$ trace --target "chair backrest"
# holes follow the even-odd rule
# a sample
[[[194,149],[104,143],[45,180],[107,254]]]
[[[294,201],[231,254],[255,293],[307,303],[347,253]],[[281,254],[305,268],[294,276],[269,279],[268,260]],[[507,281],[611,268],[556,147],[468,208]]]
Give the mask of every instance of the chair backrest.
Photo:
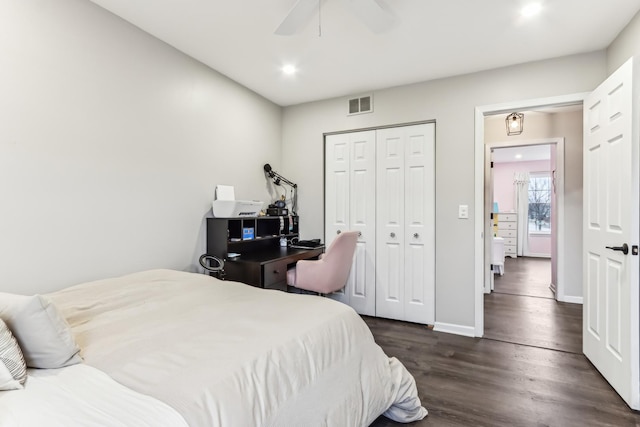
[[[326,294],[342,289],[345,285],[348,279],[357,243],[359,232],[355,231],[347,231],[339,234],[327,249],[321,260],[317,261],[305,261],[311,263],[319,263],[316,265],[321,266],[321,270],[314,270],[314,277],[300,277],[305,274],[299,270],[296,281],[296,286],[305,289],[321,293]]]

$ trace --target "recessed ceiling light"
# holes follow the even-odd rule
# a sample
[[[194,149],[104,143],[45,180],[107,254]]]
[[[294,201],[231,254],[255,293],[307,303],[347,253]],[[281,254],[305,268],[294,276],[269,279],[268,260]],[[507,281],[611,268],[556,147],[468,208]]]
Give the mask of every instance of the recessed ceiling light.
[[[542,7],[540,3],[531,3],[527,5],[521,10],[521,15],[524,17],[528,18],[536,15],[541,12]]]
[[[297,68],[293,65],[291,64],[287,64],[282,67],[282,72],[286,75],[293,75],[297,72]]]

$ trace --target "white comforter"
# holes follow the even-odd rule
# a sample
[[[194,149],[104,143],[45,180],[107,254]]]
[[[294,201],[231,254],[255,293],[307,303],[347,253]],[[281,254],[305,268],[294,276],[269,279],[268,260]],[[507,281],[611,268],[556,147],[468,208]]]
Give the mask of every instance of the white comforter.
[[[174,410],[160,401],[133,391],[117,383],[107,375],[94,368],[81,364],[59,369],[29,369],[25,388],[20,390],[0,391],[0,427],[82,427],[95,426],[124,427],[188,427],[183,418]]]
[[[367,426],[382,413],[398,421],[410,421],[423,418],[427,412],[420,404],[413,378],[396,359],[387,357],[375,342],[367,326],[350,307],[325,298],[263,290],[233,282],[223,282],[204,275],[164,270],[154,270],[112,279],[79,285],[49,295],[70,323],[86,363],[99,369],[133,390],[156,398],[177,410],[192,427],[219,426]]]

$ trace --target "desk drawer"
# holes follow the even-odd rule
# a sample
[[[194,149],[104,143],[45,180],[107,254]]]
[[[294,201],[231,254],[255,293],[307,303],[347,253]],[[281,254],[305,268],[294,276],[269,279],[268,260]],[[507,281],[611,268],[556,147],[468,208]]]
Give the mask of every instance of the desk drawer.
[[[280,282],[284,282],[286,286],[287,274],[287,261],[276,261],[270,263],[264,264],[264,276],[263,274],[264,279],[263,284],[265,288],[272,288],[274,284],[279,284]]]

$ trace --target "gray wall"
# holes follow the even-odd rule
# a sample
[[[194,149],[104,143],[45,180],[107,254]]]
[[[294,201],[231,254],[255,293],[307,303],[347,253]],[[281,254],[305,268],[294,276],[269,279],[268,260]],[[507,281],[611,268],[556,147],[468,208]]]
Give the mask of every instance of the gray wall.
[[[85,0],[31,0],[0,2],[0,233],[0,290],[27,293],[44,292],[87,280],[156,267],[194,270],[199,255],[204,251],[204,218],[209,215],[216,184],[235,185],[237,198],[270,200],[261,166],[270,161],[277,168],[281,150],[281,108]]]
[[[627,61],[630,57],[635,56],[640,54],[640,11],[631,21],[627,26],[610,45],[607,50],[607,71],[609,75],[619,68],[623,63]]]
[[[346,115],[347,98],[334,99],[284,108],[283,120],[283,139],[284,173],[299,184],[300,196],[299,200],[302,232],[305,237],[320,237],[323,233],[323,132],[327,132],[431,119],[436,119],[436,322],[468,327],[474,327],[474,185],[474,108],[479,106],[511,101],[555,96],[593,90],[606,76],[606,52],[599,51],[591,53],[526,64],[383,90],[374,92],[374,113],[350,117]],[[457,219],[458,204],[467,204],[470,208],[470,219]]]

